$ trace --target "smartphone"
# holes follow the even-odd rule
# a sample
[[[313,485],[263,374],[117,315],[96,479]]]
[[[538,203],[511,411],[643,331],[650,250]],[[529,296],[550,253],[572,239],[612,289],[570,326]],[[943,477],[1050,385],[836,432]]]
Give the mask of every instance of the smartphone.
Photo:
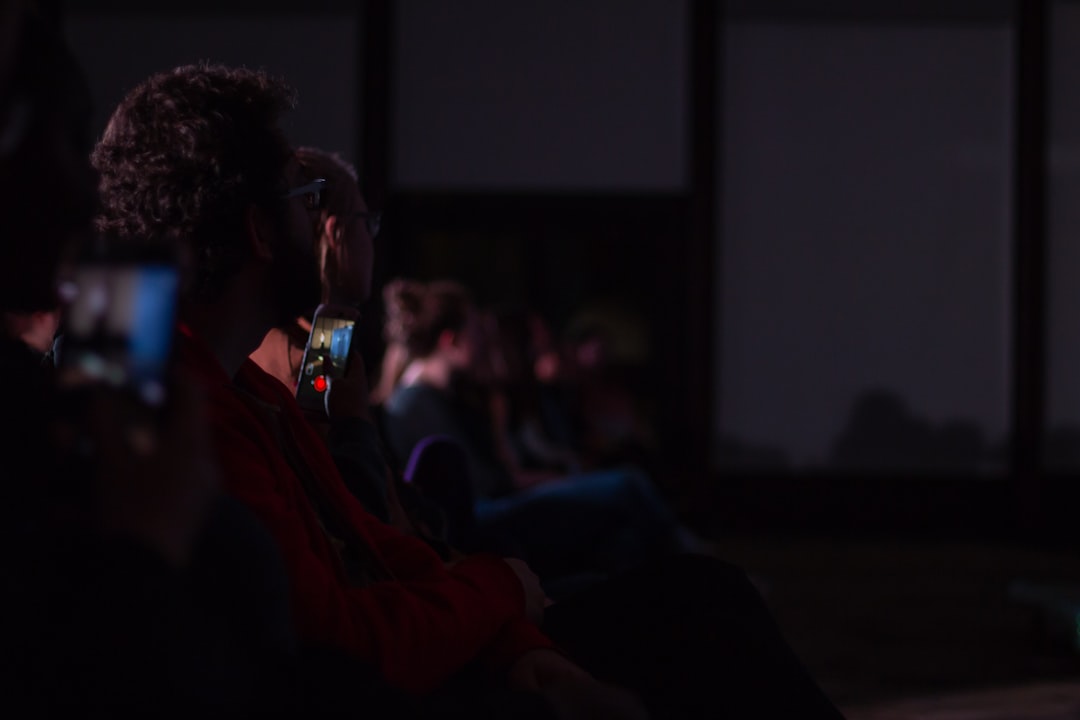
[[[61,299],[64,304],[60,335],[53,349],[61,383],[69,387],[89,383],[102,383],[130,391],[147,406],[161,406],[166,400],[166,376],[171,356],[175,327],[179,269],[167,251],[136,247],[100,249],[78,261],[61,287]]]
[[[318,307],[313,316],[311,329],[302,360],[296,390],[297,401],[303,409],[317,413],[325,412],[325,395],[331,380],[343,377],[347,373],[355,325],[358,318],[358,312],[351,307],[322,304]]]

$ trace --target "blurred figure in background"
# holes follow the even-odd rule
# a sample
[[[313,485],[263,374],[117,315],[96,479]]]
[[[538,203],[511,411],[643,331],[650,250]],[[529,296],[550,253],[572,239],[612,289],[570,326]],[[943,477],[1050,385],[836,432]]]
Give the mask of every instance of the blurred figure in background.
[[[403,342],[396,338],[385,336],[386,345],[381,362],[377,379],[370,396],[372,405],[381,408],[393,392],[408,361],[408,351]]]
[[[570,319],[564,334],[565,360],[561,377],[566,408],[575,429],[577,448],[589,467],[601,467],[630,462],[653,473],[661,472],[656,434],[642,391],[648,384],[647,341],[641,322],[635,316],[606,302],[583,308]]]
[[[572,475],[517,466],[507,439],[491,400],[503,406],[505,401],[483,384],[503,358],[492,351],[493,336],[464,287],[449,280],[427,284],[401,279],[389,283],[384,291],[391,336],[402,338],[410,359],[384,409],[387,438],[399,458],[407,458],[425,438],[438,435],[452,437],[465,451],[471,476],[476,526],[489,534],[514,538],[540,576],[551,578],[584,571],[607,573],[622,571],[646,559],[671,553],[707,551],[708,547],[681,524],[647,477],[630,467]]]
[[[537,313],[521,309],[514,310],[502,309],[490,313],[489,327],[491,360],[490,386],[493,418],[503,437],[504,454],[512,467],[564,474],[582,472],[585,466],[580,455],[573,445],[570,420],[546,393],[537,371],[537,366],[553,375],[559,371],[559,366],[545,368],[553,359],[534,349],[547,325]]]

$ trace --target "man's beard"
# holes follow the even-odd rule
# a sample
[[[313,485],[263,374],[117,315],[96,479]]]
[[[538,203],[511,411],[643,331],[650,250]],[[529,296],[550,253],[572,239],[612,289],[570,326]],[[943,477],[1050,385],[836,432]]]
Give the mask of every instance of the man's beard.
[[[275,327],[284,327],[294,322],[299,316],[309,316],[319,303],[322,291],[319,269],[315,257],[290,244],[276,253],[271,267],[275,308]]]

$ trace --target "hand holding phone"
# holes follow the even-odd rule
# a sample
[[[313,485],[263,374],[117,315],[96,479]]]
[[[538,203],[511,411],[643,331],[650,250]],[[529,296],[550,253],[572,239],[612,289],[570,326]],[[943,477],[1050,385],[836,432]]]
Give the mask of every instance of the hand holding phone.
[[[322,304],[314,312],[311,330],[301,363],[296,392],[297,403],[307,412],[326,417],[328,412],[327,399],[331,384],[346,377],[349,370],[354,327],[360,313],[351,307]]]
[[[356,418],[371,421],[371,397],[366,368],[362,355],[354,344],[345,376],[331,381],[326,394],[326,414],[329,420],[348,418]]]

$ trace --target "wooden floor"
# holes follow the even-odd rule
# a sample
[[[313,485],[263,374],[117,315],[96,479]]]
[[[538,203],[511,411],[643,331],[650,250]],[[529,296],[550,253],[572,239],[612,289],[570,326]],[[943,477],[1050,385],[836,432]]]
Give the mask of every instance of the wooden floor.
[[[1080,559],[1069,554],[972,543],[914,542],[863,542],[716,538],[720,555],[746,568],[765,588],[766,598],[788,640],[832,698],[852,720],[905,720],[909,718],[1080,718],[1080,654],[1065,641],[1055,642],[1039,629],[1034,611],[1009,598],[1009,586],[1014,580],[1080,584]]]

